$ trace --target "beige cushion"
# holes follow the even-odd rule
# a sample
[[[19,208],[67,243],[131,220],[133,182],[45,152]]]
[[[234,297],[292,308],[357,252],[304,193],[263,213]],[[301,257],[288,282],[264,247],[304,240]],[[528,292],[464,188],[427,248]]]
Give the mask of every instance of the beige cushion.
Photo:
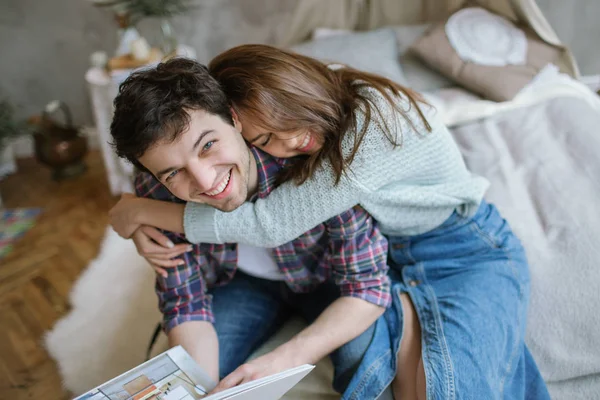
[[[490,100],[497,101],[505,101],[512,100],[517,93],[546,65],[557,60],[560,54],[561,50],[540,40],[530,31],[522,26],[516,26],[525,32],[527,40],[527,54],[525,64],[520,65],[491,66],[478,64],[462,60],[451,45],[446,34],[445,27],[447,19],[433,26],[411,46],[410,51],[418,57],[429,66],[455,81],[466,88]]]

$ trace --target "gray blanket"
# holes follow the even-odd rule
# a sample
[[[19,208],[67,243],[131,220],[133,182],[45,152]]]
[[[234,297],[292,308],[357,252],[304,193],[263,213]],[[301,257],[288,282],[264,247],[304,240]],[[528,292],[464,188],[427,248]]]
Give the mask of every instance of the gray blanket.
[[[559,98],[533,106],[500,114],[494,117],[455,128],[453,132],[472,171],[488,178],[492,184],[486,199],[497,205],[525,246],[531,266],[532,289],[527,334],[527,342],[548,385],[553,399],[600,399],[600,315],[599,311],[600,258],[600,114],[592,110],[584,101],[574,98]]]

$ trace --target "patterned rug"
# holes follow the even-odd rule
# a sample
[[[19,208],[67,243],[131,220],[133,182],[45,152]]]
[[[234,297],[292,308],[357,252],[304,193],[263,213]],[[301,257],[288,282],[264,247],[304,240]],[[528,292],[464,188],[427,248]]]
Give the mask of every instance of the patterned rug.
[[[29,230],[35,224],[35,220],[42,210],[38,208],[24,208],[22,209],[8,209],[0,210],[0,259],[7,255],[12,249],[13,244]]]

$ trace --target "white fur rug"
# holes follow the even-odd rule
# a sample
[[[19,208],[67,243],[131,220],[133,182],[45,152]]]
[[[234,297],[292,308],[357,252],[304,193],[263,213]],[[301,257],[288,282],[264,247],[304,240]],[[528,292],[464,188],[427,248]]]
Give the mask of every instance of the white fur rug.
[[[74,286],[70,298],[73,309],[48,332],[45,338],[45,346],[58,365],[65,388],[78,395],[120,374],[144,361],[146,349],[155,327],[161,318],[154,289],[154,273],[144,259],[137,254],[133,242],[121,238],[108,228],[98,257],[88,266]],[[329,360],[325,360],[284,397],[289,400],[322,398],[333,399],[339,397],[331,390],[332,370]],[[302,326],[300,321],[293,320],[259,351],[267,351],[288,338]],[[153,353],[157,354],[167,349],[166,335],[161,334]]]

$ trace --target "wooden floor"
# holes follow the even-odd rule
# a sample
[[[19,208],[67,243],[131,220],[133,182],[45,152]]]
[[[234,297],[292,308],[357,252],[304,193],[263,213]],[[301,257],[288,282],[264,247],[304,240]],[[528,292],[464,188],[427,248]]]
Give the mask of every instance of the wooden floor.
[[[17,173],[0,181],[0,191],[6,208],[31,207],[42,207],[43,211],[36,224],[16,245],[13,251],[6,257],[0,260],[0,399],[70,399],[70,394],[61,389],[61,380],[56,366],[42,346],[43,335],[62,316],[69,310],[68,295],[72,286],[82,271],[97,254],[107,223],[107,212],[117,200],[110,195],[100,154],[93,151],[87,158],[88,171],[83,175],[68,181],[57,182],[51,181],[49,169],[37,163],[32,159],[20,160]]]

